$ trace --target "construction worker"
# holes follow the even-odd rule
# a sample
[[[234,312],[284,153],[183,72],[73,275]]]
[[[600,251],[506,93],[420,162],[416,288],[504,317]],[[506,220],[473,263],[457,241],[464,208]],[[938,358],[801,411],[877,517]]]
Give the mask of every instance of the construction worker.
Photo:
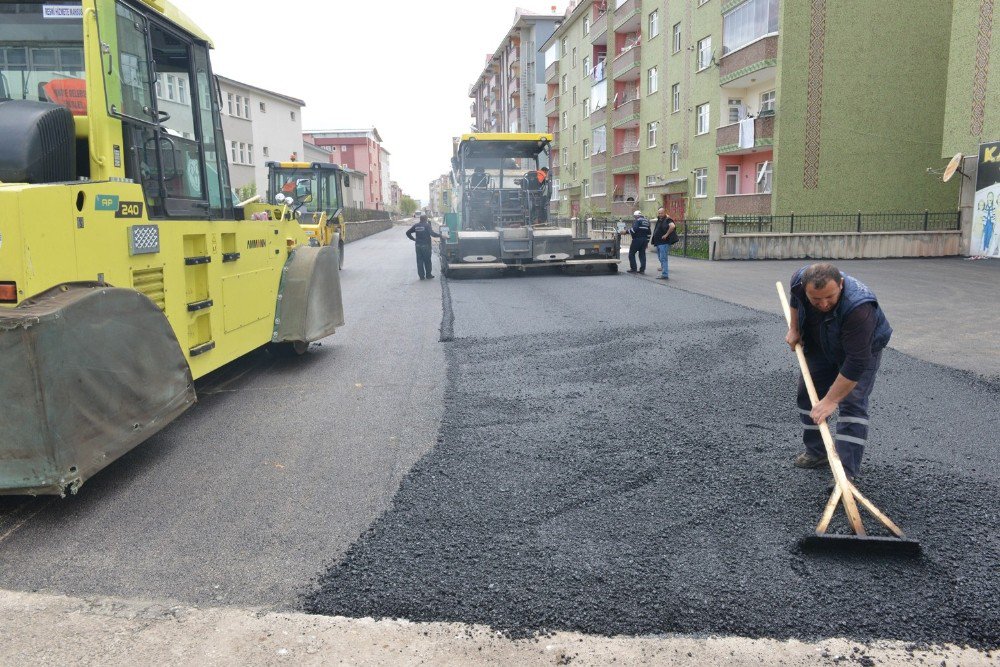
[[[673,219],[666,213],[665,208],[660,207],[657,212],[657,217],[655,227],[652,236],[652,244],[656,247],[661,265],[661,274],[657,279],[669,280],[668,260],[671,246],[678,241],[678,236],[676,232],[676,225]]]
[[[639,254],[639,266],[638,273],[645,273],[647,259],[646,252],[651,232],[651,227],[649,221],[642,214],[640,210],[635,210],[633,214],[634,220],[632,227],[622,233],[631,235],[632,239],[629,249],[629,262],[630,266],[629,273],[637,273],[636,254]]]
[[[432,238],[440,238],[440,234],[434,231],[426,213],[421,212],[418,221],[406,231],[406,235],[410,240],[415,241],[417,268],[418,275],[420,280],[433,279],[431,254],[432,256]]]
[[[470,178],[470,189],[481,189],[488,188],[490,182],[490,178],[481,165],[474,168],[473,173]]]
[[[799,381],[797,404],[803,428],[804,451],[795,458],[794,465],[801,468],[813,468],[827,465],[827,457],[818,427],[839,408],[835,439],[836,448],[848,478],[854,480],[859,474],[869,427],[868,404],[883,350],[891,337],[892,329],[872,290],[858,280],[842,273],[831,263],[820,263],[798,269],[792,277],[790,306],[797,311],[785,340],[793,349],[801,341],[820,402],[812,406],[803,379]]]
[[[540,169],[527,172],[524,178],[524,187],[529,193],[530,200],[531,218],[536,224],[541,225],[547,222],[549,204],[551,197],[551,183],[548,178],[548,167],[541,167]]]

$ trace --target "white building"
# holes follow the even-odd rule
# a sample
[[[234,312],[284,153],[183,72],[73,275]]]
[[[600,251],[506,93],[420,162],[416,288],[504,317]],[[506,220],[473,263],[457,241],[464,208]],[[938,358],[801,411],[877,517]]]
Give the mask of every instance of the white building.
[[[286,161],[294,159],[305,159],[302,133],[301,110],[306,103],[299,99],[219,76],[221,110],[223,130],[227,145],[232,185],[237,190],[251,184],[255,184],[257,193],[263,195],[267,186],[267,161]]]
[[[392,210],[392,200],[393,202],[390,174],[389,159],[390,153],[381,145],[379,146],[380,156],[380,171],[382,191],[382,200],[385,210]]]

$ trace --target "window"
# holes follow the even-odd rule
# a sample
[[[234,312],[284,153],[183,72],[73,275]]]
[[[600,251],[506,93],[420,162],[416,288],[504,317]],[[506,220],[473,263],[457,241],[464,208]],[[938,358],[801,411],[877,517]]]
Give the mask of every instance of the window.
[[[348,150],[348,146],[345,145],[341,147],[342,152],[343,151],[347,151]]]
[[[568,75],[564,74],[561,79],[561,93],[566,93],[568,88]]]
[[[564,111],[562,114],[562,118],[561,129],[565,130],[567,128],[568,124],[568,116],[567,112]]]
[[[779,9],[779,0],[749,0],[723,15],[723,56],[764,36],[778,31]]]
[[[725,194],[730,195],[735,195],[739,193],[739,177],[740,169],[739,165],[727,165],[725,169]]]
[[[238,147],[237,142],[231,140],[231,162],[237,165],[238,161]]]
[[[295,121],[296,119],[296,112],[294,111],[290,111],[290,119],[291,121]]]
[[[728,121],[730,124],[739,122],[741,120],[740,116],[740,112],[742,105],[742,99],[734,98],[728,98]]]
[[[772,181],[773,175],[772,162],[768,160],[762,163],[758,163],[756,167],[756,192],[760,194],[767,194],[772,192]]]
[[[658,121],[654,121],[647,124],[647,148],[654,148],[657,144],[657,134],[659,123]]]
[[[653,67],[648,70],[647,83],[647,93],[652,94],[658,92],[658,74],[657,67]]]
[[[585,138],[583,141],[582,145],[584,160],[589,159],[590,155],[590,140]]]
[[[708,103],[696,106],[696,135],[702,135],[708,133],[709,129],[709,124],[710,104]]]
[[[266,106],[265,102],[261,101],[259,104],[259,108],[260,112],[265,113],[266,113]]]
[[[575,180],[577,177],[577,162],[573,162],[572,165],[571,174],[572,172],[572,178]]]
[[[269,157],[269,149],[267,146],[263,146],[265,147],[262,147],[262,154],[265,158]]]
[[[247,144],[247,156],[248,164],[253,165],[254,163],[254,159],[253,144]]]
[[[695,181],[695,197],[702,198],[707,196],[707,168],[700,168],[695,170],[694,169]]]
[[[671,171],[678,171],[679,167],[679,143],[673,143],[670,147],[670,167]]]
[[[583,69],[588,77],[590,75],[591,65],[591,60],[590,56],[586,56],[583,58],[582,65]]]
[[[712,50],[711,35],[698,41],[697,46],[697,70],[702,71],[710,66],[712,57]]]
[[[575,123],[572,127],[572,140],[574,144],[577,143],[578,139],[578,133],[577,129],[578,127]]]
[[[774,112],[775,108],[775,102],[776,98],[774,89],[761,94],[760,99],[760,112]]]
[[[584,36],[588,36],[590,32],[591,24],[590,17],[585,17],[583,23],[583,32]]]
[[[178,101],[182,104],[188,104],[187,91],[187,79],[183,77],[178,77],[177,81],[178,89]]]
[[[584,118],[588,118],[590,115],[590,98],[585,98],[582,103],[583,109],[583,114]]]
[[[655,10],[649,14],[648,21],[648,38],[656,37],[659,33],[659,17],[658,10]]]
[[[172,101],[177,99],[176,96],[176,77],[173,75],[167,75],[166,77],[167,87],[167,99]]]
[[[576,105],[578,101],[577,96],[577,87],[573,85],[572,92],[572,105]]]
[[[680,92],[679,83],[674,83],[671,88],[672,106],[672,113],[676,113],[680,111],[681,99]]]
[[[577,47],[573,47],[572,49],[571,64],[572,68],[576,68],[577,64],[577,51],[578,53]]]
[[[590,197],[591,195],[590,183],[588,179],[583,179],[582,184],[582,197]]]
[[[561,153],[561,163],[563,167],[567,166],[568,162],[568,148],[562,148]]]
[[[249,98],[244,96],[243,101],[243,117],[247,119],[251,118],[250,117],[249,106]]]
[[[674,25],[672,31],[672,53],[679,53],[682,47],[681,40],[681,23],[679,22]]]
[[[564,57],[567,53],[567,37],[562,37],[560,44],[560,57]]]
[[[592,134],[593,141],[592,144],[592,154],[596,155],[600,153],[606,152],[606,126],[601,126],[601,127],[593,129]]]

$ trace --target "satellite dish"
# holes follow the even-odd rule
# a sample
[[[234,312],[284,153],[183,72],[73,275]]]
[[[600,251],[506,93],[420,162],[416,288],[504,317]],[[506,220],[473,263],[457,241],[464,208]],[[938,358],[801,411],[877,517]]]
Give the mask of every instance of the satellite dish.
[[[943,182],[948,182],[953,177],[956,172],[960,173],[964,176],[966,175],[959,169],[963,156],[961,153],[957,153],[950,161],[943,172],[942,179]]]

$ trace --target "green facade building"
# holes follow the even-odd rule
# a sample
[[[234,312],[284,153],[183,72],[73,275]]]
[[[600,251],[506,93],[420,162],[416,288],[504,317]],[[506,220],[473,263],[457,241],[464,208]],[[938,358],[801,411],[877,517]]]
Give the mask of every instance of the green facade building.
[[[941,167],[942,142],[974,142],[945,101],[972,66],[962,61],[976,40],[970,37],[981,2],[959,0],[786,0],[586,0],[577,4],[540,49],[545,53],[546,115],[549,130],[556,135],[554,179],[559,181],[552,212],[562,216],[628,216],[636,208],[651,216],[662,205],[677,219],[704,219],[716,215],[942,211],[955,210],[959,185],[931,177],[926,169]],[[986,112],[987,130],[997,117]]]

